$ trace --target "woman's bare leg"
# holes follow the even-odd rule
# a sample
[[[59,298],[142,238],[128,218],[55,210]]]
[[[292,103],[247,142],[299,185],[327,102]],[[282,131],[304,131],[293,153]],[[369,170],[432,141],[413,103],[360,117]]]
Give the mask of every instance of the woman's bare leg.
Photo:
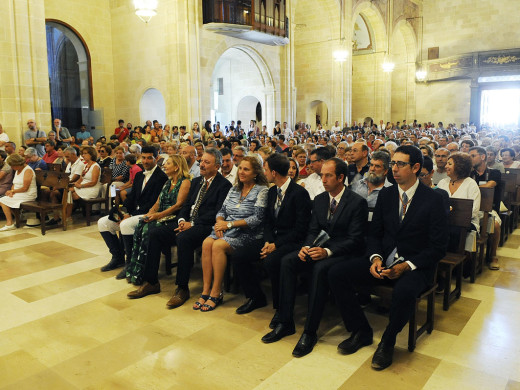
[[[10,207],[6,206],[5,204],[1,203],[1,207],[5,215],[6,219],[6,225],[10,225],[9,226],[13,224],[13,219]]]

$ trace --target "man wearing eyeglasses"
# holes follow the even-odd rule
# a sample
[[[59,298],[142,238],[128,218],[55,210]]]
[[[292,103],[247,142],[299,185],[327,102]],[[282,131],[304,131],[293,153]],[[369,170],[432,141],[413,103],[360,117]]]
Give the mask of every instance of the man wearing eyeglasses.
[[[450,151],[445,148],[440,148],[436,150],[435,155],[436,168],[432,178],[433,184],[436,185],[443,179],[447,177],[446,166],[448,159],[450,155]]]
[[[393,291],[388,324],[372,360],[372,369],[383,370],[392,364],[394,347],[397,335],[407,323],[413,310],[415,310],[416,297],[432,283],[438,263],[445,255],[448,238],[447,231],[447,214],[444,208],[442,196],[437,192],[419,182],[418,178],[423,162],[422,152],[414,146],[407,145],[398,147],[390,163],[396,184],[380,191],[373,216],[367,241],[367,256],[349,259],[349,261],[336,264],[329,270],[329,282],[346,327],[351,332],[351,337],[339,344],[338,349],[345,354],[352,354],[364,346],[371,345],[373,341],[372,329],[357,299],[355,286],[366,285],[393,285]],[[391,268],[385,268],[399,258],[405,260]]]
[[[333,157],[333,156],[328,148],[321,147],[317,149],[312,150],[310,154],[310,160],[309,165],[313,172],[313,173],[306,178],[304,182],[304,187],[308,192],[311,199],[312,200],[319,194],[325,191],[321,178],[321,172],[322,166],[324,161],[329,159]]]

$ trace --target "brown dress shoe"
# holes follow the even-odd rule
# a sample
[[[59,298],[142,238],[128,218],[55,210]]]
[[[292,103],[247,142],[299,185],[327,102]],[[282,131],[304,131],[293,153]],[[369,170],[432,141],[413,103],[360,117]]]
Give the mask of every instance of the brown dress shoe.
[[[176,308],[182,305],[190,298],[190,294],[189,290],[178,288],[177,288],[174,294],[171,299],[167,302],[166,306],[171,309]]]
[[[153,285],[147,282],[146,282],[138,288],[138,289],[127,294],[127,297],[131,299],[136,299],[144,297],[151,294],[155,294],[160,293],[161,289],[160,288],[160,283]]]

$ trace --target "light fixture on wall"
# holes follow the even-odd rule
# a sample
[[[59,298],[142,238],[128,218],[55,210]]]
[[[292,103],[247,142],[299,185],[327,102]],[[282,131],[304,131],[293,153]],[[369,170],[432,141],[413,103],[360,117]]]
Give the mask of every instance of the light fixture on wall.
[[[348,55],[348,51],[344,49],[338,49],[333,52],[333,57],[336,62],[345,62],[347,59]]]
[[[391,60],[390,47],[390,38],[392,30],[391,26],[392,20],[390,13],[391,11],[390,5],[391,1],[387,1],[387,49],[385,57],[382,66],[382,68],[385,73],[389,73],[393,71],[395,67],[395,62],[394,64]]]
[[[157,6],[158,0],[133,0],[134,5],[135,9],[135,13],[143,22],[148,23],[151,19],[151,18],[157,14]]]

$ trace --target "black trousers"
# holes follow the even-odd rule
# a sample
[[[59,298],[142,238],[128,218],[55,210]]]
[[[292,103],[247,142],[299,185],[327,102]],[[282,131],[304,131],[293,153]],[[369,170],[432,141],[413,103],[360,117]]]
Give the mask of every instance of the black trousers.
[[[260,260],[260,252],[265,242],[261,239],[253,242],[243,247],[236,248],[230,256],[229,260],[233,266],[233,268],[246,297],[251,299],[258,300],[265,299],[265,295],[260,286],[260,279],[252,263]]]
[[[194,253],[197,248],[201,246],[205,238],[207,238],[211,233],[212,227],[205,225],[195,225],[189,229],[179,233],[176,238],[177,246],[177,253],[178,261],[176,279],[176,285],[184,287],[188,287],[191,272],[194,262]]]
[[[380,284],[393,286],[393,292],[388,325],[383,335],[383,340],[394,344],[397,335],[407,323],[415,306],[416,297],[428,287],[428,282],[423,272],[419,271],[406,271],[400,278],[393,280],[386,279],[380,280],[373,277],[370,273],[371,262],[366,257],[357,257],[335,265],[328,271],[328,277],[331,289],[334,295],[346,329],[353,332],[371,327],[357,299],[356,292],[360,286],[371,286]]]
[[[305,326],[305,332],[312,333],[317,332],[328,296],[329,287],[328,280],[328,271],[335,264],[346,261],[344,257],[332,257],[317,261],[303,262],[298,257],[299,250],[282,257],[280,272],[280,306],[279,310],[281,322],[286,324],[290,324],[294,323],[293,314],[295,302],[297,277],[298,273],[305,271],[310,272],[308,304],[308,311]]]
[[[170,249],[172,245],[175,245],[176,238],[176,234],[174,230],[177,226],[177,224],[173,222],[162,225],[156,226],[148,231],[149,237],[149,242],[148,251],[143,278],[143,280],[151,284],[155,284],[158,283],[158,273],[160,262],[160,258],[164,248]]]

